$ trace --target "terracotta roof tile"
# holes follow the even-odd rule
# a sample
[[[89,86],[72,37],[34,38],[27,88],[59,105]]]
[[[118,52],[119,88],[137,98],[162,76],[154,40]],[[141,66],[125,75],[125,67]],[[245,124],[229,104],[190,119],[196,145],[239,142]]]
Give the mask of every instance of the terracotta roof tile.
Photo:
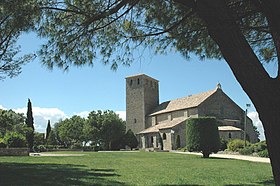
[[[180,124],[188,119],[185,118],[178,118],[171,120],[172,121],[167,120],[160,123],[156,125],[150,127],[138,133],[141,134],[150,133],[159,132],[160,129],[168,129],[174,127],[179,124]]]
[[[149,116],[157,115],[160,114],[174,111],[183,109],[196,107],[198,106],[210,96],[218,90],[216,89],[214,90],[212,90],[198,94],[185,97],[161,103]]]

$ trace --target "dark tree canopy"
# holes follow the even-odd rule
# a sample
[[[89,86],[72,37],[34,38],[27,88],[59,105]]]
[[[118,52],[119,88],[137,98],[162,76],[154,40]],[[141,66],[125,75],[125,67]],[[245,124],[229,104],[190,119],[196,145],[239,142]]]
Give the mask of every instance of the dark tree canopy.
[[[46,138],[45,136],[46,140],[47,140],[51,131],[51,129],[50,120],[48,120],[46,131]]]
[[[45,17],[40,23],[39,28],[39,34],[43,37],[47,37],[49,41],[43,47],[40,52],[43,62],[51,68],[57,66],[66,69],[72,65],[92,65],[101,55],[103,63],[110,63],[113,69],[120,64],[128,65],[134,60],[133,49],[139,49],[139,45],[153,49],[155,53],[166,53],[170,50],[180,51],[187,59],[192,52],[203,58],[216,58],[221,59],[223,56],[218,46],[208,33],[207,23],[200,17],[198,3],[190,0],[185,2],[180,0],[154,1],[146,0],[142,1],[138,0],[126,1],[91,1],[87,0],[81,1],[75,0],[71,1],[67,0],[65,1],[46,1],[42,8],[42,12]],[[277,59],[277,53],[272,36],[272,31],[267,21],[265,14],[261,11],[260,7],[263,3],[255,1],[229,0],[225,5],[233,15],[232,19],[238,26],[250,45],[255,51],[259,58],[263,62],[269,62]],[[217,21],[213,26],[219,26]]]
[[[13,77],[17,75],[21,72],[21,66],[33,59],[35,57],[34,54],[27,54],[19,55],[20,51],[20,46],[18,46],[17,42],[19,38],[21,33],[31,31],[34,27],[39,18],[39,9],[34,7],[38,5],[36,0],[1,0],[0,5],[0,66],[0,79],[3,79],[7,77]]]
[[[26,125],[29,129],[30,127],[30,131],[26,134],[26,138],[28,146],[30,149],[31,151],[34,144],[34,122],[32,108],[32,104],[29,98],[28,100],[27,110]]]

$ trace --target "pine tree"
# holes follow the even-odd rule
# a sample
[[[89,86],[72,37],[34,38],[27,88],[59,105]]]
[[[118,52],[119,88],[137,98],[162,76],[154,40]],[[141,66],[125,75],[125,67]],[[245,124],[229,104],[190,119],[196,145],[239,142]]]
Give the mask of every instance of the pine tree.
[[[27,112],[26,124],[30,129],[30,131],[26,134],[26,138],[28,146],[28,147],[32,152],[32,148],[34,143],[34,122],[32,110],[32,105],[30,99],[28,99]]]
[[[49,121],[48,119],[48,122],[46,130],[46,140],[47,140],[51,131],[50,119]]]

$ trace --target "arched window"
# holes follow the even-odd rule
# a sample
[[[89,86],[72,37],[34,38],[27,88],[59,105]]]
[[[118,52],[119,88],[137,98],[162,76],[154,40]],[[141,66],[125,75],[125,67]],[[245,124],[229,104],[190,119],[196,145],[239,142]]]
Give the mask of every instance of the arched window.
[[[228,135],[229,140],[231,137],[232,139],[232,134],[230,132]]]
[[[163,133],[163,140],[166,140],[166,133]]]
[[[135,123],[137,123],[137,119],[135,117],[134,122]]]

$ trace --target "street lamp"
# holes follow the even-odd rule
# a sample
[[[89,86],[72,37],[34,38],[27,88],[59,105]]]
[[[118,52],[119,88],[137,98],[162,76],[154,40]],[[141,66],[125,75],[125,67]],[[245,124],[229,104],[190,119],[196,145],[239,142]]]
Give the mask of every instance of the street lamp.
[[[252,105],[248,104],[246,104],[246,107],[244,117],[244,147],[246,147],[246,131],[247,117],[248,108]]]

